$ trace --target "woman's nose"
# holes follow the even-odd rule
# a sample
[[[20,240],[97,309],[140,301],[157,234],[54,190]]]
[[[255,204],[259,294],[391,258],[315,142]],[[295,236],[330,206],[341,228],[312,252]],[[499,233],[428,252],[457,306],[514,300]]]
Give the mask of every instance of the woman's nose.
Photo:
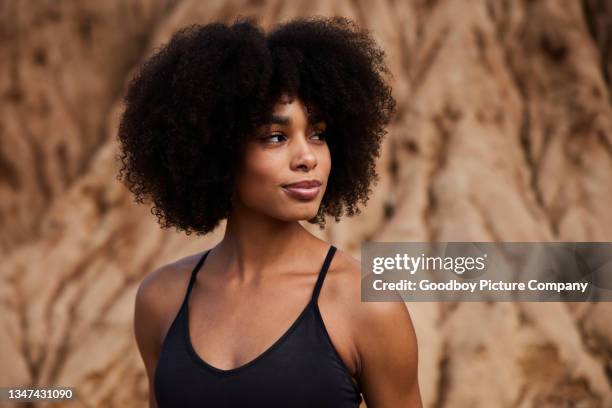
[[[317,159],[315,154],[312,148],[303,134],[294,138],[292,153],[292,158],[293,166],[291,167],[297,168],[304,167],[302,168],[310,169],[315,167],[317,163]]]

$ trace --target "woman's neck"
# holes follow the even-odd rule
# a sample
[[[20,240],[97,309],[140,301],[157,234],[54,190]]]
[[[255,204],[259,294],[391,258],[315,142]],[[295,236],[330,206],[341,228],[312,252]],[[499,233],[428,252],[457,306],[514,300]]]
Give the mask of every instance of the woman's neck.
[[[285,270],[289,266],[298,262],[306,254],[316,253],[318,249],[324,243],[308,231],[297,221],[283,221],[262,215],[248,214],[233,214],[228,217],[224,236],[220,243],[214,248],[229,278],[241,283],[260,281],[263,277],[275,273],[272,271]]]

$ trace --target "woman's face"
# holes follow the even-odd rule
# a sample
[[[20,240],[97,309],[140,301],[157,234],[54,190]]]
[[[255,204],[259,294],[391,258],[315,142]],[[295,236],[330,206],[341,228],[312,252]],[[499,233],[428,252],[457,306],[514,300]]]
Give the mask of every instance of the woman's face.
[[[306,107],[299,99],[289,99],[285,94],[274,108],[271,124],[260,127],[246,147],[236,193],[237,205],[286,221],[307,220],[316,216],[326,188],[331,166],[330,152],[325,137],[326,124],[314,116],[310,117]],[[305,181],[306,185],[289,185]]]

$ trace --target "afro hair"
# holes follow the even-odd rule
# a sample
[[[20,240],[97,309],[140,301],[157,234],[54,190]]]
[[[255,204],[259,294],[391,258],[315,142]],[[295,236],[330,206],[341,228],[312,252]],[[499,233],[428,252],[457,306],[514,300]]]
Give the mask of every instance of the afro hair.
[[[381,143],[396,106],[390,88],[382,77],[389,72],[384,61],[384,53],[367,31],[344,17],[320,17],[298,18],[277,26],[267,34],[249,18],[239,17],[230,25],[219,22],[183,27],[139,67],[129,83],[123,101],[125,106],[118,129],[121,167],[118,176],[134,195],[139,204],[150,198],[153,203],[151,210],[163,228],[173,227],[188,234],[205,234],[215,229],[220,221],[228,217],[239,174],[239,163],[245,144],[258,127],[269,122],[274,105],[283,93],[298,97],[307,107],[315,109],[327,125],[325,134],[332,162],[327,188],[316,216],[308,222],[324,227],[326,216],[332,216],[337,223],[343,214],[351,216],[359,213],[358,202],[366,204],[371,191],[370,185],[379,181],[375,169]]]

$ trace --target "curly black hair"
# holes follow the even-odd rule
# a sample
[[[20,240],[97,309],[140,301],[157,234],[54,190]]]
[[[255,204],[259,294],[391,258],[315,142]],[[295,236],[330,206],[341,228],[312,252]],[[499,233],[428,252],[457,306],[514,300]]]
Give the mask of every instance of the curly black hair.
[[[379,182],[375,167],[385,129],[395,111],[396,103],[383,74],[391,75],[384,61],[385,54],[366,30],[344,17],[302,17],[279,25],[267,34],[250,18],[238,17],[230,26],[220,22],[183,27],[142,64],[129,82],[123,101],[125,106],[118,129],[121,167],[118,176],[135,196],[137,204],[151,198],[154,204],[151,209],[162,228],[175,227],[177,231],[202,235],[214,230],[220,221],[228,217],[239,173],[238,165],[246,143],[258,127],[269,122],[275,104],[282,94],[296,96],[308,107],[316,110],[327,125],[326,136],[332,162],[327,188],[316,216],[308,222],[324,227],[326,215],[334,216],[336,223],[345,212],[349,217],[359,213],[358,202],[367,203],[371,184]]]

